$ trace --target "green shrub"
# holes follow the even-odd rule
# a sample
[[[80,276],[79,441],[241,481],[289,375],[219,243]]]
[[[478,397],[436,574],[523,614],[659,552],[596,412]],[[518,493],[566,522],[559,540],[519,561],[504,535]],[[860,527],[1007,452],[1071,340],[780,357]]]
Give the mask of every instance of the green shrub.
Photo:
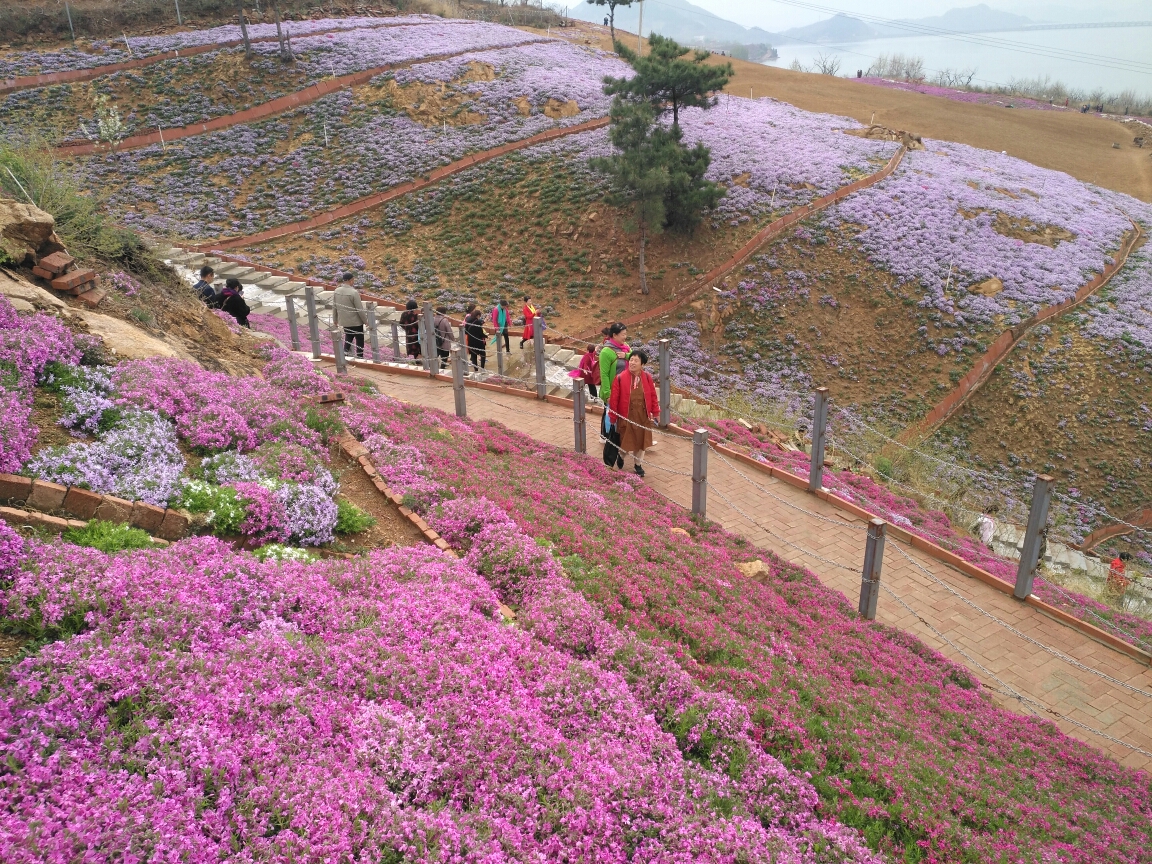
[[[876,458],[875,463],[875,469],[883,477],[891,479],[893,475],[894,466],[891,460],[886,457],[881,456]]]
[[[55,158],[52,148],[42,141],[32,139],[19,143],[0,141],[0,189],[10,197],[23,201],[31,200],[36,206],[52,215],[56,219],[55,231],[73,256],[120,265],[135,272],[154,273],[162,266],[148,251],[136,234],[116,224],[100,196],[83,193],[77,182]]]
[[[340,497],[336,502],[338,511],[335,532],[339,534],[354,534],[368,529],[376,523],[376,518],[367,513],[350,501]]]
[[[305,425],[310,429],[317,432],[325,445],[329,445],[336,440],[343,428],[337,416],[333,413],[319,411],[313,407],[309,407],[306,412]]]
[[[246,510],[236,490],[230,487],[219,486],[199,480],[191,480],[183,484],[177,506],[182,507],[194,514],[205,514],[207,525],[214,534],[221,536],[238,534],[246,514]]]
[[[122,524],[118,524],[100,520],[92,520],[83,528],[70,528],[64,532],[64,539],[76,545],[92,547],[109,554],[126,550],[152,548],[152,540],[145,531]]]

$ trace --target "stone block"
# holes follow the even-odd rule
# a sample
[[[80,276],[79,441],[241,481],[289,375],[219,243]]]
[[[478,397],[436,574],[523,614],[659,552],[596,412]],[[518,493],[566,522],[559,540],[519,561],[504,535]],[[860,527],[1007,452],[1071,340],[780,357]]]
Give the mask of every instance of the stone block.
[[[95,272],[89,269],[80,269],[53,279],[51,283],[53,288],[60,291],[66,291],[71,292],[79,287],[95,280],[96,276]]]
[[[572,358],[576,356],[574,352],[569,349],[564,348],[554,354],[550,359],[557,364],[567,364]],[[579,362],[579,359],[577,359],[577,366]]]
[[[131,525],[150,534],[155,534],[161,527],[165,516],[165,509],[142,501],[134,501],[131,513]]]
[[[43,279],[51,281],[57,275],[38,266],[34,266],[32,269],[33,275]]]
[[[90,307],[95,307],[105,298],[106,292],[102,289],[94,288],[77,295],[78,299]]]
[[[63,503],[63,509],[79,519],[88,520],[93,518],[103,499],[103,495],[78,487],[70,487]]]
[[[31,492],[32,482],[30,478],[9,474],[0,474],[0,501],[8,501],[24,503],[27,499]]]
[[[105,495],[93,517],[95,519],[120,524],[128,524],[131,520],[133,502],[113,496]]]
[[[31,490],[27,500],[27,505],[32,508],[44,512],[58,511],[62,506],[69,487],[38,479],[32,482]]]
[[[165,511],[164,518],[157,532],[158,536],[166,540],[175,541],[185,537],[190,523],[188,517],[176,510],[169,509]]]
[[[70,265],[74,263],[74,259],[65,252],[55,252],[42,258],[37,266],[53,275],[51,276],[56,276],[64,273]]]

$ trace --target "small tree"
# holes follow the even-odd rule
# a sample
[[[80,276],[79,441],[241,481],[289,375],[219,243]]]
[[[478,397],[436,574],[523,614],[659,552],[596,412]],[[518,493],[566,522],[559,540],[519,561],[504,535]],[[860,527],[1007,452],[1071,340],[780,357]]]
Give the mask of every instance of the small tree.
[[[607,94],[648,101],[659,113],[671,107],[673,115],[673,127],[678,129],[678,112],[683,107],[709,107],[716,103],[710,94],[723,89],[735,72],[730,62],[720,65],[706,64],[711,52],[691,49],[658,34],[650,34],[648,55],[640,56],[619,42],[615,43],[616,52],[629,63],[636,73],[629,79],[605,77],[605,90]],[[691,52],[691,58],[685,57]]]
[[[237,5],[239,16],[239,23],[245,48],[246,56],[250,60],[252,56],[252,49],[246,24],[243,0],[237,0]]]
[[[590,5],[599,6],[607,6],[609,11],[609,23],[612,42],[616,45],[616,40],[614,28],[614,16],[615,8],[620,7],[630,7],[634,0],[588,0]]]
[[[650,290],[646,278],[645,255],[648,234],[663,232],[666,216],[665,199],[671,183],[669,137],[664,130],[654,130],[655,112],[648,103],[627,103],[618,97],[614,100],[610,114],[612,122],[610,139],[619,152],[609,157],[602,157],[592,160],[593,166],[611,176],[613,187],[606,199],[612,206],[631,207],[632,215],[626,226],[629,230],[638,230],[640,235],[639,266],[642,294],[648,294]]]
[[[281,24],[281,17],[279,12],[277,0],[272,0],[271,4],[273,9],[280,49],[280,54],[282,62],[287,63],[293,63],[295,59],[292,53],[290,46],[286,41],[283,34]]]

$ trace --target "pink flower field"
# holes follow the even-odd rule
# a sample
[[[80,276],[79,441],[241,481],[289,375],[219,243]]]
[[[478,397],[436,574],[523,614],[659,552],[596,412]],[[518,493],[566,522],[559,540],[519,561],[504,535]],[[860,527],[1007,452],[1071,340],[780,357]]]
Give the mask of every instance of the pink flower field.
[[[66,860],[92,849],[135,859],[399,860],[872,861],[874,853],[909,861],[1139,861],[1149,839],[1149,781],[1039,721],[996,709],[971,675],[902,633],[864,622],[810,573],[748,547],[743,540],[693,520],[637,481],[490,423],[462,421],[336,382],[347,397],[339,421],[368,446],[381,473],[460,553],[459,562],[429,547],[395,548],[348,561],[266,563],[211,536],[115,555],[0,531],[5,630],[29,641],[7,677],[0,723],[0,856],[6,861]],[[122,363],[103,383],[108,401],[150,412],[210,453],[189,496],[219,481],[238,491],[259,530],[295,501],[249,489],[261,469],[320,490],[330,421],[294,421],[287,407],[334,383],[280,354],[261,379],[226,379],[168,362]],[[734,565],[761,556],[767,573],[750,581]],[[517,610],[515,627],[500,621],[500,602]]]

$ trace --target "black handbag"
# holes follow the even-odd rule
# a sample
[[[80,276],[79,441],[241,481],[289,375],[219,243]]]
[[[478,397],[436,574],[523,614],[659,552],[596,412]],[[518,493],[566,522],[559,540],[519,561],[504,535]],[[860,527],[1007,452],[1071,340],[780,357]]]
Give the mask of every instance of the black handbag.
[[[603,455],[603,459],[606,466],[611,467],[618,465],[622,467],[623,463],[623,456],[619,449],[621,439],[618,427],[614,427],[607,432]]]

